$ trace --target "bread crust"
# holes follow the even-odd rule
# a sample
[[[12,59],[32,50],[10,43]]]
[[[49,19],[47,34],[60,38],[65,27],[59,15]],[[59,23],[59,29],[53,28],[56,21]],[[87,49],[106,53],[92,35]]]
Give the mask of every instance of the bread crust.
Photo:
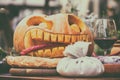
[[[58,63],[61,59],[62,58],[45,58],[39,57],[25,56],[18,56],[12,57],[14,56],[8,56],[7,58],[6,56],[7,62],[10,66],[16,67],[29,68],[56,68],[56,67]]]

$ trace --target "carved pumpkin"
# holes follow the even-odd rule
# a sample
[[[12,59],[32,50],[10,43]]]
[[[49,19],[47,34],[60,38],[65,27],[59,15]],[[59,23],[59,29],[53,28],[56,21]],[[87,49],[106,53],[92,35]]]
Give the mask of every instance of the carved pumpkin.
[[[33,51],[28,53],[29,55],[45,57],[63,57],[63,51],[67,45],[73,43],[77,41],[82,41],[93,42],[93,40],[92,35],[90,31],[83,21],[81,20],[76,16],[72,14],[64,14],[61,13],[57,14],[48,16],[44,15],[32,15],[25,18],[18,24],[14,33],[14,46],[16,51],[19,52],[24,51],[22,50],[27,49],[34,46],[39,45],[47,45],[47,46],[40,48],[42,49],[37,49]],[[91,44],[89,48],[88,55],[92,55],[91,54],[93,50],[93,44]]]

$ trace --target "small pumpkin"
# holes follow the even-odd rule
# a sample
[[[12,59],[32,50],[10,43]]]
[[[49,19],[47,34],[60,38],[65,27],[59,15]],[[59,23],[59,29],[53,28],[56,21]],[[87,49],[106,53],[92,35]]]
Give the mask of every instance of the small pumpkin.
[[[14,46],[16,51],[19,52],[26,52],[30,55],[34,56],[47,57],[62,57],[64,56],[63,53],[64,50],[67,45],[75,42],[78,41],[93,42],[93,38],[91,33],[89,29],[81,19],[73,14],[66,14],[61,13],[57,14],[48,16],[44,15],[32,15],[25,18],[21,21],[20,22],[17,26],[14,33]],[[91,44],[88,51],[88,55],[92,55],[91,54],[93,51],[93,44]],[[35,46],[37,47],[34,47]]]

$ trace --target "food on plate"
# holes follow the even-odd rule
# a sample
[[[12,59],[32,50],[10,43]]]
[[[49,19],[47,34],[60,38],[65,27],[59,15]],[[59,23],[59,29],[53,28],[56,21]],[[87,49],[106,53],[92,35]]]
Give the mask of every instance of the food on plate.
[[[120,56],[98,56],[97,58],[104,64],[120,64]]]
[[[83,76],[81,77],[90,76],[97,76],[103,73],[104,71],[104,67],[100,60],[96,59],[98,58],[90,57],[85,57],[75,58],[75,59],[68,57],[66,57],[62,59],[58,62],[57,68],[57,72],[61,75],[63,76],[74,77],[78,77]]]
[[[103,63],[105,71],[104,70],[104,75],[110,75],[115,76],[120,74],[120,56],[98,56],[97,58]]]

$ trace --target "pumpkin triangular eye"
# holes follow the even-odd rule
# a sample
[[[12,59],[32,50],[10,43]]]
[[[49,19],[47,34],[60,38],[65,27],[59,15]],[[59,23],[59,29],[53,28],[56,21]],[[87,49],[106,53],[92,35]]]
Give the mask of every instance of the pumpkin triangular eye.
[[[42,24],[41,22],[38,26],[43,29],[47,29],[47,25],[44,21]]]
[[[75,32],[78,33],[82,32],[81,31],[77,24],[74,24],[70,25],[71,29]]]
[[[47,29],[51,30],[52,29],[53,23],[52,21],[46,21],[48,20],[45,21],[47,25]]]
[[[52,21],[45,20],[43,17],[37,16],[33,16],[35,17],[31,17],[27,22],[27,25],[30,26],[38,26],[42,25],[42,29],[44,27],[46,29],[52,30],[51,29],[53,25]],[[43,26],[43,24],[44,24],[44,25]]]
[[[31,17],[27,22],[27,25],[30,26],[34,25],[35,26],[39,25],[41,22],[44,22],[44,18],[39,16],[35,16]]]

